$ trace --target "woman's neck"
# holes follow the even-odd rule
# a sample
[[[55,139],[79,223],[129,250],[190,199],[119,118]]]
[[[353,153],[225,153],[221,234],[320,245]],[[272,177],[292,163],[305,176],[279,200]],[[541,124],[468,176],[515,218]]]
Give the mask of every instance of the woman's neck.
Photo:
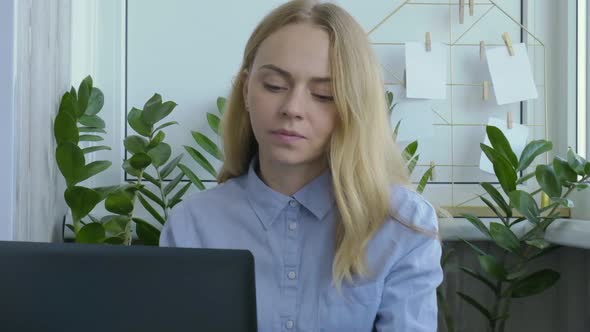
[[[292,196],[294,194],[326,170],[328,166],[327,162],[317,161],[319,162],[303,165],[287,165],[274,163],[259,157],[258,166],[256,170],[259,176],[265,184],[274,190],[288,196]]]

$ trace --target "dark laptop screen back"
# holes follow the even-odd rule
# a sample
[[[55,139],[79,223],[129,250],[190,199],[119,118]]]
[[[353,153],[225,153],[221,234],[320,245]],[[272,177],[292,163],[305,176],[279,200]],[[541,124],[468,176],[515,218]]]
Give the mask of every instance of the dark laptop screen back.
[[[12,242],[0,242],[0,331],[30,331],[89,332],[93,331],[128,332],[139,331],[143,332],[208,331],[256,332],[256,311],[254,261],[250,251],[233,250],[165,248],[134,246],[130,247],[91,245]]]

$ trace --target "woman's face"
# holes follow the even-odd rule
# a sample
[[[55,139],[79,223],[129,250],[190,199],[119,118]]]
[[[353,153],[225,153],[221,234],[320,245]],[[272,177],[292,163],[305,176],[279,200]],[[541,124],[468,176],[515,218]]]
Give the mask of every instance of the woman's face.
[[[327,166],[326,153],[332,131],[337,120],[337,114],[331,87],[329,51],[329,36],[326,31],[310,24],[291,24],[280,29],[272,34],[260,45],[250,72],[245,73],[246,81],[244,88],[244,96],[254,134],[259,145],[260,159],[278,166],[304,166],[321,169]]]

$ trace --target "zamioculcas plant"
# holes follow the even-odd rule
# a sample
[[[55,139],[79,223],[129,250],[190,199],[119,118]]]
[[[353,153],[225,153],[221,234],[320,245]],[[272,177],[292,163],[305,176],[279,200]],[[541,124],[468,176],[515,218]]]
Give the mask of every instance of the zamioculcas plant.
[[[590,176],[590,163],[569,149],[566,159],[555,157],[549,165],[537,165],[533,173],[521,175],[537,157],[552,150],[552,143],[545,140],[536,140],[529,143],[520,156],[516,155],[501,130],[489,125],[486,130],[491,146],[481,144],[481,148],[491,162],[500,185],[497,189],[493,184],[485,182],[480,184],[491,199],[481,196],[481,200],[496,214],[498,222],[491,222],[488,227],[477,216],[465,214],[467,220],[502,250],[502,255],[495,256],[482,250],[472,243],[465,241],[478,257],[479,269],[475,270],[467,267],[459,267],[462,271],[479,282],[494,295],[495,302],[491,308],[486,307],[474,298],[463,292],[458,293],[459,297],[480,312],[488,322],[488,329],[493,332],[505,330],[506,322],[510,315],[510,305],[513,300],[524,298],[544,292],[558,281],[560,274],[556,271],[545,268],[533,271],[530,262],[556,249],[557,245],[552,245],[544,239],[545,231],[560,215],[559,211],[562,206],[571,207],[572,203],[567,197],[575,190],[582,190],[588,188],[586,182]],[[518,186],[530,180],[535,180],[540,188],[531,192],[524,190]],[[514,230],[514,226],[523,222],[527,223],[527,232],[520,237]],[[549,197],[548,206],[539,206],[534,196],[545,195]]]

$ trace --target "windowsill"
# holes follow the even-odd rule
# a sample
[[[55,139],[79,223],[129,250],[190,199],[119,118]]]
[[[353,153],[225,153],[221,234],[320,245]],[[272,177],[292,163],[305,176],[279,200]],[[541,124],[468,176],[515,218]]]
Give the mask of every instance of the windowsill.
[[[551,243],[566,246],[586,249],[590,249],[590,220],[568,219],[557,219],[547,230],[545,239]],[[490,239],[486,237],[469,222],[463,218],[454,218],[452,219],[446,218],[440,220],[440,230],[441,238],[445,241],[457,241],[461,239],[473,241],[489,241]],[[518,237],[523,235],[533,227],[524,222],[516,225],[512,228]],[[494,218],[481,219],[487,225],[492,222],[499,222],[499,220]]]

